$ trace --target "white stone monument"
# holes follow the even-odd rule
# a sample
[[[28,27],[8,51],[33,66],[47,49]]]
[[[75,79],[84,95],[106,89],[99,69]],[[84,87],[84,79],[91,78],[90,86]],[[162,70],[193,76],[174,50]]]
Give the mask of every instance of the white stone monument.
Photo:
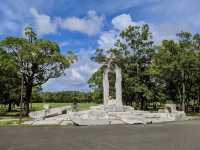
[[[123,106],[122,101],[122,90],[121,81],[122,83],[121,69],[116,63],[115,65],[115,69],[116,79],[115,84],[116,94],[116,98],[115,103],[117,106],[121,106],[121,107]],[[103,98],[104,106],[105,106],[109,105],[109,101],[111,100],[109,93],[109,82],[108,75],[110,71],[110,69],[111,61],[109,61],[104,71],[103,78]]]
[[[121,86],[122,82],[121,68],[116,65],[115,66],[116,80],[115,84],[116,92],[116,101],[117,105],[122,106],[123,105],[122,102],[122,84]]]
[[[104,71],[103,76],[103,104],[106,105],[108,104],[109,92],[109,83],[108,74],[110,70],[110,63],[111,63],[110,61]]]

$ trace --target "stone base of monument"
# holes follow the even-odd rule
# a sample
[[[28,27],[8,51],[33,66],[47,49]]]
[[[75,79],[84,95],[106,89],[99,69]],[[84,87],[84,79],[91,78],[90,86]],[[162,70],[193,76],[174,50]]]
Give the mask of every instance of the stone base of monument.
[[[64,114],[56,116],[43,119],[38,120],[34,120],[34,119],[30,121],[27,121],[22,124],[26,125],[32,125],[36,126],[47,125],[72,125],[73,123],[74,122],[70,121],[67,114]]]
[[[109,124],[108,116],[105,111],[101,110],[92,109],[92,110],[76,112],[71,112],[68,114],[71,121],[75,123],[73,124],[80,125],[105,125]]]
[[[32,119],[31,121],[27,121],[22,124],[27,125],[58,125],[66,125],[73,124],[73,122],[69,120],[68,112],[71,112],[71,106],[65,106],[67,107],[63,107],[48,109],[47,111],[47,109],[40,111],[30,112],[29,115]]]
[[[30,117],[36,120],[41,120],[47,118],[49,118],[60,115],[65,114],[70,110],[71,112],[71,106],[65,106],[67,107],[62,107],[49,109],[45,109],[41,111],[30,112],[29,115]]]
[[[120,124],[144,124],[153,123],[168,122],[172,121],[185,120],[189,119],[185,114],[185,113],[181,111],[177,111],[174,106],[167,105],[167,107],[155,113],[144,111],[134,110],[134,108],[129,106],[121,106],[114,104],[110,105],[106,106],[102,105],[96,106],[91,107],[89,110],[76,112],[72,112],[70,106],[64,107],[51,109],[50,108],[48,112],[44,113],[44,111],[33,112],[29,114],[33,119],[33,120],[25,122],[24,124],[29,125],[66,125],[73,124],[83,126],[99,125]],[[68,113],[64,114],[63,113],[64,111]]]
[[[104,106],[104,111],[109,112],[124,112],[125,111],[125,107],[115,104],[110,105]]]
[[[72,112],[69,114],[69,118],[74,124],[79,125],[98,125],[119,124],[145,124],[152,123],[167,122],[187,119],[185,113],[183,112],[174,110],[171,106],[172,109],[169,113],[168,109],[164,110],[165,112],[152,113],[147,111],[142,111],[134,110],[132,107],[128,106],[123,106],[111,105],[107,106],[99,105],[101,106],[91,107],[89,111]]]

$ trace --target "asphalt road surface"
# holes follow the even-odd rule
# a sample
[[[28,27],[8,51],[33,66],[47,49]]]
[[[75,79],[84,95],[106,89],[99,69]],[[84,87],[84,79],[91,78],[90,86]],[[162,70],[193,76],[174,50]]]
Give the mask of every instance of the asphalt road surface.
[[[103,126],[81,127],[0,127],[0,150],[200,150],[200,121],[186,121],[184,122],[178,122],[161,124],[141,125],[123,125]]]

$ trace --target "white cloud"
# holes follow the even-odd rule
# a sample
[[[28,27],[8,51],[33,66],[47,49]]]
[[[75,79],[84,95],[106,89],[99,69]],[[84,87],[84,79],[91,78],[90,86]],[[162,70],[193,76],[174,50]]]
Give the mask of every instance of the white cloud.
[[[129,14],[122,14],[120,15],[119,15],[113,18],[111,22],[112,22],[112,28],[108,31],[102,32],[100,38],[99,36],[98,42],[99,48],[108,49],[113,47],[117,39],[119,39],[119,34],[122,30],[126,29],[129,25],[139,25],[144,24],[146,23],[142,21],[134,22],[132,18]]]
[[[90,49],[89,50],[81,49],[77,55],[79,56],[79,60],[69,68],[65,70],[65,75],[55,79],[51,79],[46,83],[43,86],[43,90],[46,91],[55,91],[60,90],[58,91],[67,90],[73,91],[74,90],[88,91],[89,89],[87,82],[88,80],[94,72],[98,70],[99,66],[99,65],[94,62],[91,61],[90,58],[94,51]]]
[[[39,14],[39,13],[35,8],[31,8],[30,11],[30,12],[33,16],[35,20],[34,20],[35,22],[36,30],[39,35],[43,35],[52,33],[56,33],[57,31],[59,20],[55,19],[56,20],[52,20],[50,16],[43,14]]]
[[[114,47],[114,45],[117,39],[120,39],[119,35],[121,31],[125,29],[130,25],[141,25],[148,24],[152,33],[155,44],[157,44],[161,42],[162,40],[167,39],[171,39],[175,40],[176,38],[176,34],[178,31],[179,33],[181,29],[187,31],[188,27],[183,25],[181,27],[175,24],[167,23],[160,24],[156,24],[148,23],[142,20],[138,21],[133,21],[132,17],[128,14],[122,14],[113,18],[111,22],[112,22],[112,27],[110,30],[102,32],[98,40],[98,44],[99,48],[106,49],[108,49]]]
[[[35,26],[38,34],[41,35],[57,33],[57,30],[60,29],[66,29],[70,31],[75,31],[80,32],[86,34],[90,36],[93,36],[97,34],[101,31],[101,29],[103,26],[104,16],[98,16],[95,11],[88,11],[87,16],[86,16],[82,18],[74,17],[70,17],[63,19],[59,17],[55,18],[51,18],[51,17],[45,14],[40,14],[35,8],[31,8],[30,11],[30,12],[34,18]]]
[[[120,30],[120,31],[125,29],[130,25],[134,25],[134,21],[133,23],[131,16],[128,14],[122,14],[112,19],[112,24],[115,29]]]
[[[98,42],[99,48],[105,49],[109,49],[109,48],[113,47],[114,44],[118,36],[118,32],[115,30],[110,30],[106,32],[102,32],[100,37],[99,38],[97,42]]]
[[[112,28],[108,31],[102,32],[100,38],[99,36],[98,42],[99,48],[108,49],[113,47],[114,45],[114,44],[119,37],[119,33],[123,30],[125,29],[130,25],[137,25],[142,23],[140,22],[134,22],[129,14],[123,14],[119,15],[113,18],[111,22],[112,22]]]
[[[43,35],[52,33],[56,33],[57,32],[58,22],[60,21],[56,20],[52,20],[50,17],[50,16],[43,14],[39,14],[39,13],[35,8],[31,8],[30,11],[30,12],[33,16],[35,20],[34,20],[35,22],[36,30],[39,35]]]
[[[95,35],[100,32],[103,25],[104,16],[98,16],[95,11],[88,11],[88,13],[86,17],[82,18],[74,17],[70,17],[63,20],[61,27],[65,29],[67,29],[71,31],[76,31],[87,34],[87,35],[91,36]]]

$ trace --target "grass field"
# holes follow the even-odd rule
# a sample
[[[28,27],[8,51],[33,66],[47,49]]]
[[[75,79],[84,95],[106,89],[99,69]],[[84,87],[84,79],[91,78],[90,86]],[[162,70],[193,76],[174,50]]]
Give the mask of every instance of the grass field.
[[[13,117],[9,119],[3,119],[1,120],[0,118],[0,128],[2,126],[15,125],[19,125],[20,124],[19,119],[19,117]],[[22,124],[24,121],[27,121],[31,119],[32,118],[26,117],[25,116],[22,120]]]
[[[32,106],[31,111],[37,111],[45,109],[43,107],[44,103],[33,103]],[[44,104],[49,104],[50,108],[63,107],[64,106],[73,105],[70,103],[46,103]],[[79,106],[80,110],[86,110],[90,108],[91,106],[95,106],[98,104],[92,103],[80,103]]]
[[[39,111],[45,109],[43,108],[44,104],[49,104],[50,108],[53,108],[66,106],[73,105],[70,103],[32,103],[32,106],[30,106],[30,111]],[[18,114],[19,110],[19,108],[15,108],[15,111],[10,112],[6,112],[2,111],[0,112],[0,116],[15,116]],[[90,108],[91,106],[95,106],[98,104],[92,103],[79,103],[79,106],[80,110],[86,110]],[[1,117],[0,118],[1,120]]]

